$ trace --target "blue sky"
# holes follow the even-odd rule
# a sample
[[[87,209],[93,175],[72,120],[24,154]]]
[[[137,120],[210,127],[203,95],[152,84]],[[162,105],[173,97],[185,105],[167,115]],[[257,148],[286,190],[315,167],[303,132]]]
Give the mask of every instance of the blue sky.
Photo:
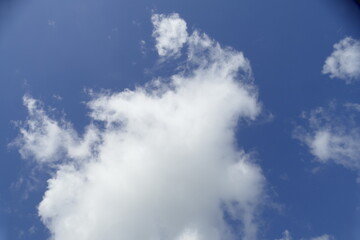
[[[360,198],[359,193],[360,147],[360,7],[352,0],[261,1],[188,1],[42,0],[0,2],[0,99],[0,240],[31,239],[66,239],[73,230],[94,225],[88,236],[77,232],[79,239],[134,239],[207,239],[356,240],[360,238]],[[78,176],[79,183],[63,188],[58,185],[69,183],[65,179]],[[125,182],[137,197],[130,198],[120,182]],[[213,169],[239,169],[238,175],[222,171]],[[169,43],[168,28],[177,30]],[[95,197],[100,193],[106,195],[109,202]],[[198,33],[198,42],[209,45],[205,48],[195,42]],[[137,152],[146,153],[147,162]],[[66,221],[74,222],[73,226],[65,226]],[[164,174],[173,171],[174,178]],[[55,138],[50,133],[50,128],[55,131]],[[88,213],[96,219],[90,222]],[[127,97],[124,89],[131,89]],[[150,221],[154,226],[145,228]],[[116,140],[106,140],[114,135]]]

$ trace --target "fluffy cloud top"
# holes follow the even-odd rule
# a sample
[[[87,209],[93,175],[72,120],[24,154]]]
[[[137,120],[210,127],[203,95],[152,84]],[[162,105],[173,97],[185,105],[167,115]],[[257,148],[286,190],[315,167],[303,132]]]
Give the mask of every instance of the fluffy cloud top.
[[[156,46],[159,56],[166,57],[166,56],[170,57],[171,56],[175,57],[179,56],[179,52],[183,46],[187,41],[188,34],[187,31],[187,26],[185,21],[179,17],[180,16],[176,13],[170,15],[158,14],[154,14],[152,17],[152,22],[154,27],[153,32],[153,36],[156,41]]]
[[[322,74],[329,74],[331,78],[338,78],[342,79],[346,81],[346,83],[350,83],[354,80],[360,78],[360,41],[354,39],[350,37],[346,37],[338,43],[335,44],[333,53],[327,58],[323,67]]]
[[[84,135],[80,137],[68,122],[50,117],[40,102],[29,97],[24,97],[24,103],[29,111],[29,116],[20,129],[20,135],[16,142],[24,158],[32,158],[42,164],[51,164],[56,172],[48,182],[48,188],[37,210],[43,222],[49,229],[54,240],[82,239],[87,240],[119,239],[134,240],[229,240],[238,238],[224,217],[224,212],[234,220],[242,223],[238,227],[243,240],[255,240],[257,233],[257,212],[263,198],[264,178],[260,169],[245,152],[236,147],[234,129],[240,119],[255,119],[261,110],[255,87],[247,77],[251,74],[249,62],[242,53],[230,48],[224,48],[206,35],[196,31],[188,37],[185,21],[176,14],[168,15],[153,15],[154,35],[158,42],[157,47],[161,56],[176,54],[186,41],[188,47],[186,69],[165,81],[156,80],[134,90],[125,90],[121,92],[103,92],[93,95],[88,104],[92,123],[87,127]]]
[[[331,105],[328,109],[324,108],[318,108],[312,111],[308,114],[304,114],[304,116],[308,121],[308,126],[304,128],[299,128],[295,136],[309,147],[310,151],[316,158],[320,162],[325,163],[330,161],[344,166],[348,168],[360,171],[360,129],[356,122],[359,113],[352,106],[358,106],[355,104],[346,104],[344,109],[345,113],[339,114],[335,105]]]

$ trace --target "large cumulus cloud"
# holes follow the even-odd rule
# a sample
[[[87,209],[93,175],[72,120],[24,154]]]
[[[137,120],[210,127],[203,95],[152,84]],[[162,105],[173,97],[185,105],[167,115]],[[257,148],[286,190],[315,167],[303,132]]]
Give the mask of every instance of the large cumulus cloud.
[[[190,34],[186,33],[185,21],[175,14],[169,15],[153,15],[154,28],[159,56],[178,54],[178,49],[186,45],[186,62],[180,72],[165,80],[154,80],[142,87],[120,92],[106,92],[94,93],[87,104],[91,122],[81,137],[68,121],[49,116],[42,103],[28,96],[23,99],[29,113],[28,119],[22,123],[19,137],[16,141],[23,158],[31,158],[40,164],[50,164],[54,169],[54,175],[48,182],[48,187],[38,208],[39,214],[43,222],[49,229],[53,240],[81,239],[86,240],[114,239],[139,240],[218,240],[235,239],[234,227],[228,224],[227,217],[241,223],[237,228],[242,239],[255,240],[257,235],[257,211],[263,200],[265,182],[260,167],[242,150],[236,147],[234,128],[241,122],[255,119],[261,111],[256,89],[252,82],[250,64],[242,53],[230,48],[225,48],[205,34],[197,31]],[[163,42],[170,31],[159,31],[164,26],[171,29],[171,40],[180,37],[181,42],[175,41]]]

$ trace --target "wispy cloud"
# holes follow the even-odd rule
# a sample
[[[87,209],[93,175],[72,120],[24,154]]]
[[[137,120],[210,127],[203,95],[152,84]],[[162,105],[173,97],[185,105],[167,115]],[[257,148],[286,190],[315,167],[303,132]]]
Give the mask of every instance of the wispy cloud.
[[[48,24],[50,27],[54,27],[56,24],[57,23],[53,20],[48,20]]]
[[[325,234],[320,236],[312,238],[310,239],[312,240],[335,240],[335,238],[334,237],[327,234]]]
[[[299,240],[334,240],[336,239],[332,236],[327,234],[323,234],[323,235],[317,237],[307,238],[302,238]],[[294,238],[293,238],[288,230],[285,230],[282,235],[282,238],[278,239],[275,240],[294,240]]]
[[[359,112],[351,106],[358,106],[355,104],[346,104],[342,107],[332,103],[329,107],[325,108],[321,107],[315,109],[308,113],[306,113],[302,116],[309,122],[306,127],[303,126],[298,128],[295,134],[297,138],[307,145],[311,153],[318,161],[323,163],[332,162],[336,163],[353,170],[360,171],[360,128],[357,123],[357,119],[359,118]]]
[[[23,98],[30,115],[20,128],[20,135],[16,142],[23,158],[32,158],[41,164],[53,165],[55,173],[48,183],[48,188],[39,206],[39,214],[55,240],[82,239],[92,240],[113,239],[141,240],[148,239],[199,240],[221,240],[234,239],[238,233],[246,240],[255,240],[257,235],[257,214],[264,198],[264,178],[260,167],[242,150],[236,147],[234,130],[239,120],[254,120],[261,111],[256,88],[252,82],[250,64],[242,53],[228,47],[224,48],[205,34],[195,31],[190,35],[186,32],[186,22],[176,14],[166,15],[155,14],[152,18],[159,56],[178,56],[182,47],[187,46],[187,60],[181,71],[165,81],[155,80],[133,90],[125,90],[121,92],[101,92],[93,95],[88,104],[92,124],[87,127],[83,136],[79,135],[66,120],[49,116],[42,103],[30,97]],[[224,211],[232,219],[243,223],[236,228],[242,231],[235,234],[224,217]]]
[[[282,235],[282,238],[278,239],[275,240],[292,240],[292,238],[289,231],[287,230],[285,230]]]
[[[28,119],[20,129],[21,136],[15,140],[14,144],[20,147],[19,151],[23,158],[32,158],[40,163],[51,162],[55,162],[67,157],[72,158],[86,158],[90,157],[91,152],[90,150],[98,139],[97,130],[94,126],[90,125],[87,128],[86,135],[81,139],[73,129],[70,123],[63,120],[56,120],[49,117],[43,108],[42,103],[26,95],[23,99],[24,104],[28,111]]]
[[[354,39],[350,37],[347,37],[334,45],[334,50],[331,55],[327,58],[323,67],[322,74],[329,74],[331,78],[339,78],[343,80],[347,83],[350,83],[360,78],[360,41]]]

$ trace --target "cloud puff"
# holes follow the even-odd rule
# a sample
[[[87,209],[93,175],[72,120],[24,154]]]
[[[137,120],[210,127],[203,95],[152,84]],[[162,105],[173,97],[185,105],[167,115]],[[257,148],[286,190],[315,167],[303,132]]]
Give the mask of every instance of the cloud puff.
[[[325,235],[322,235],[318,237],[311,238],[311,240],[334,240],[334,237],[331,236],[327,234],[323,234]]]
[[[354,39],[350,37],[346,37],[338,43],[335,44],[333,53],[327,58],[323,67],[322,74],[329,74],[331,78],[338,78],[342,79],[346,81],[346,83],[350,83],[356,79],[360,79],[360,41]]]
[[[275,240],[292,240],[292,238],[288,230],[285,230],[282,235],[282,238],[278,239]]]
[[[239,121],[255,119],[261,110],[256,89],[249,78],[251,71],[249,63],[242,53],[230,48],[224,48],[205,34],[196,31],[187,38],[187,60],[182,71],[163,81],[155,80],[142,87],[120,92],[101,92],[93,95],[88,104],[92,124],[87,127],[83,136],[78,135],[69,122],[49,116],[40,102],[29,97],[24,97],[24,103],[29,112],[29,118],[21,125],[20,135],[16,142],[23,158],[32,158],[41,164],[49,164],[54,167],[55,174],[48,181],[48,187],[38,208],[39,215],[50,231],[54,240],[82,239],[87,240],[113,239],[140,240],[164,239],[169,240],[220,240],[237,239],[239,234],[246,240],[255,240],[257,233],[257,212],[263,201],[265,181],[260,168],[244,151],[236,147],[234,129]],[[181,26],[179,30],[170,31],[172,39],[178,35],[180,39],[187,35],[184,31],[186,24],[177,14],[167,15],[154,15],[155,38],[162,39],[163,29],[173,24]],[[161,43],[158,48],[161,54],[174,54],[183,43],[183,39],[176,47]],[[235,227],[241,232],[236,234],[228,222],[228,217],[242,224]]]
[[[152,15],[152,22],[154,27],[153,32],[153,36],[156,41],[156,46],[159,56],[166,57],[175,57],[179,56],[179,52],[183,46],[187,41],[188,34],[187,31],[187,26],[185,21],[179,17],[178,13],[174,13],[169,15],[160,14],[156,14]]]
[[[334,240],[335,238],[330,235],[326,234],[324,234],[322,235],[317,237],[309,238],[301,238],[301,240],[308,240],[306,239],[311,240]],[[293,240],[293,239],[289,231],[287,230],[285,230],[282,235],[282,238],[278,239],[275,240]]]
[[[360,129],[357,124],[357,120],[359,116],[359,112],[352,106],[358,106],[355,104],[347,104],[341,108],[337,107],[336,104],[330,104],[329,108],[318,108],[303,116],[308,122],[308,127],[299,127],[295,132],[295,136],[309,147],[310,151],[318,161],[323,163],[332,162],[354,170],[360,171]]]

